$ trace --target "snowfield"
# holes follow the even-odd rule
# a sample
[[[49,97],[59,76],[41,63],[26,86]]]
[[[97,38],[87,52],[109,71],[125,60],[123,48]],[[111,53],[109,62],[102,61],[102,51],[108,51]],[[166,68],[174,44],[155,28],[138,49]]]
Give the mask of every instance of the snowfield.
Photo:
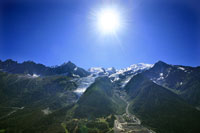
[[[121,87],[123,88],[129,82],[132,77],[141,71],[143,71],[152,68],[153,66],[152,64],[148,64],[141,63],[137,64],[134,64],[129,67],[117,70],[113,67],[109,68],[97,67],[92,67],[89,69],[88,70],[91,74],[89,76],[80,78],[81,77],[76,77],[75,82],[76,82],[78,86],[76,90],[74,91],[78,96],[82,95],[91,84],[94,83],[95,79],[100,76],[108,76],[111,80],[111,82],[115,82],[121,79],[120,77],[121,75],[125,76],[125,78],[121,80]]]

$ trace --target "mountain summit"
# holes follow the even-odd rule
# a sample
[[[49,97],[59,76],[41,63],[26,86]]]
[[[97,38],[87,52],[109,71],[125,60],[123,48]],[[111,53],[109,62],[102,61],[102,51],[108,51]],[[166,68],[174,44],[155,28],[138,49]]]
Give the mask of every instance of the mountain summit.
[[[200,132],[199,122],[200,124],[200,67],[194,67],[178,65],[173,65],[160,61],[153,65],[141,63],[132,65],[126,68],[121,69],[97,67],[91,68],[87,71],[77,66],[70,61],[54,67],[50,67],[30,61],[20,63],[10,60],[0,61],[0,132],[46,132],[50,133],[73,132],[90,132],[94,133],[103,132],[107,133],[114,132],[143,132],[152,133],[156,132],[160,133],[179,132],[183,133],[194,132]]]
[[[31,61],[26,61],[22,63],[19,63],[10,59],[7,60],[3,62],[0,62],[0,69],[4,71],[9,73],[22,74],[27,74],[34,75],[34,74],[42,76],[59,75],[77,76],[84,77],[89,75],[89,72],[79,67],[78,67],[70,61],[59,66],[51,67],[46,66],[41,64],[36,64],[35,62]]]

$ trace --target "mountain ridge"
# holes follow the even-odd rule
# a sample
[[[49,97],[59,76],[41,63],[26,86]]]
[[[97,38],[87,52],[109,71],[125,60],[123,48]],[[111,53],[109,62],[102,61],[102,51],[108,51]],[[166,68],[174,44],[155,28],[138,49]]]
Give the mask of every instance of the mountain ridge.
[[[139,118],[142,123],[142,125],[159,133],[176,132],[186,133],[190,131],[195,132],[200,131],[198,124],[200,119],[200,114],[199,110],[200,104],[200,67],[193,67],[178,65],[172,65],[159,61],[154,64],[143,64],[145,63],[134,64],[126,68],[119,69],[111,68],[94,67],[88,71],[81,68],[69,61],[64,63],[59,66],[47,67],[41,64],[37,64],[32,61],[26,61],[20,64],[15,61],[8,60],[4,62],[0,61],[0,94],[1,98],[0,103],[0,131],[13,132],[56,132],[55,130],[62,132],[66,131],[71,132],[113,132],[115,127],[126,132],[132,131],[132,127],[136,131],[138,127],[142,131],[140,123],[137,127],[133,126],[134,118]],[[120,128],[124,121],[129,122]],[[127,115],[126,111],[132,114]],[[123,121],[119,122],[121,118]],[[136,117],[131,117],[135,115]]]
[[[42,76],[59,75],[59,74],[64,75],[73,76],[77,76],[84,77],[89,75],[89,72],[81,68],[76,66],[75,64],[70,61],[69,61],[66,63],[64,63],[59,66],[50,67],[39,63],[38,64],[32,61],[25,61],[21,63],[19,63],[10,59],[9,59],[2,62],[1,60],[0,65],[0,69],[4,71],[9,73],[24,74],[28,74],[32,75],[34,74]]]
[[[200,116],[200,112],[190,105],[183,99],[176,94],[169,90],[159,85],[158,85],[147,78],[141,73],[142,74],[138,74],[131,79],[129,83],[125,86],[125,91],[126,89],[128,96],[129,94],[129,99],[131,103],[131,107],[130,111],[135,114],[141,119],[143,124],[149,126],[155,130],[157,132],[196,132],[200,130],[199,126],[198,125]],[[179,124],[176,123],[176,121],[179,121]],[[183,117],[187,118],[188,119],[183,119]],[[184,128],[184,125],[188,125],[186,126]],[[192,125],[192,129],[190,128]]]

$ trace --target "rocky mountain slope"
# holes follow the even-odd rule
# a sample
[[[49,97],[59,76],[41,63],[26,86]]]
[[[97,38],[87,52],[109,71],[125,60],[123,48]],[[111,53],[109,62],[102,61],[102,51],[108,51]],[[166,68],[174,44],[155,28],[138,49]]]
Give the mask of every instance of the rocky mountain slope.
[[[30,61],[19,63],[12,60],[0,61],[0,132],[50,132],[54,133],[59,132],[102,132],[127,131],[154,131],[159,133],[178,132],[184,133],[195,132],[199,132],[200,114],[199,108],[200,106],[200,67],[193,67],[177,65],[172,65],[159,61],[153,65],[141,63],[132,65],[129,67],[122,69],[95,67],[90,68],[88,71],[81,68],[70,62],[65,63],[59,66],[50,67]],[[121,124],[128,122],[121,127],[119,125],[114,127],[115,119]],[[134,124],[135,118],[142,123]],[[121,128],[120,130],[115,128]]]
[[[172,132],[196,132],[200,131],[200,129],[198,123],[200,123],[200,112],[190,105],[177,95],[169,90],[159,85],[158,85],[142,75],[143,74],[137,74],[139,75],[134,76],[126,86],[125,88],[124,88],[129,96],[129,100],[131,103],[130,111],[135,114],[141,119],[142,123],[143,124],[147,126],[152,128],[154,131],[163,133]]]
[[[31,61],[26,61],[22,63],[19,63],[10,59],[9,59],[5,61],[0,61],[0,69],[5,72],[16,74],[26,74],[32,76],[42,76],[59,75],[64,75],[72,77],[84,77],[89,75],[89,72],[88,72],[81,68],[76,66],[76,65],[71,62],[70,61],[59,66],[49,67],[46,66],[42,64],[36,64],[35,62]]]
[[[196,106],[200,106],[200,67],[194,67],[175,65],[170,65],[165,63],[161,61],[159,61],[150,69],[144,72],[144,75],[148,78],[152,80],[154,82],[162,86],[167,88],[180,96],[191,104],[195,105]]]

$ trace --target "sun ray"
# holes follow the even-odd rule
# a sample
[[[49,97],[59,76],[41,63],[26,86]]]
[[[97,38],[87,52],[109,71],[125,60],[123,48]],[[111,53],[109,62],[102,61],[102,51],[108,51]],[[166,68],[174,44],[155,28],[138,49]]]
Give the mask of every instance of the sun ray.
[[[120,17],[118,12],[117,11],[117,10],[110,8],[106,8],[108,9],[102,9],[97,15],[97,22],[98,28],[101,32],[106,33],[113,33],[117,31],[120,27]]]

